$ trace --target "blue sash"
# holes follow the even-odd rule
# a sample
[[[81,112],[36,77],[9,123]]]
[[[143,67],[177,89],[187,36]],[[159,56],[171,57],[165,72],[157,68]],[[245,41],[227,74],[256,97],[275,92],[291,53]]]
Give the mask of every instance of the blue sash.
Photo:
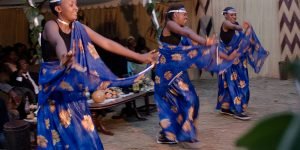
[[[98,88],[102,84],[108,84],[108,87],[115,86],[127,86],[132,84],[138,80],[148,71],[149,71],[153,68],[151,66],[147,68],[143,71],[136,75],[126,78],[119,78],[111,72],[101,59],[91,41],[85,29],[82,24],[77,21],[73,23],[71,39],[71,49],[69,49],[75,53],[75,63],[70,67],[61,66],[58,61],[54,62],[46,62],[41,65],[39,83],[42,89],[39,94],[39,105],[43,104],[49,97],[51,93],[58,91],[62,93],[82,93],[86,89],[92,92]]]
[[[218,79],[218,99],[216,109],[221,109],[230,110],[236,113],[240,113],[244,112],[247,108],[250,96],[249,81],[247,65],[249,63],[256,73],[260,71],[265,60],[269,53],[269,52],[264,49],[258,39],[252,27],[250,27],[244,31],[246,32],[237,32],[232,39],[227,45],[220,40],[220,46],[224,53],[229,54],[234,50],[238,50],[241,54],[239,58],[235,60],[232,66],[220,75]]]

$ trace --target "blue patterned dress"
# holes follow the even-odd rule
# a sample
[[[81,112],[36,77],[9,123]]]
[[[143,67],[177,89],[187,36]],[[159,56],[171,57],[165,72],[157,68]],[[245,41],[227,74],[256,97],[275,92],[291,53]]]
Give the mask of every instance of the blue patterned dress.
[[[160,54],[159,61],[156,67],[155,86],[155,90],[154,97],[157,104],[160,122],[159,123],[162,129],[161,133],[169,140],[173,141],[188,142],[194,142],[198,141],[196,127],[195,125],[199,109],[199,100],[195,90],[188,76],[187,69],[191,67],[203,68],[207,70],[217,72],[225,69],[231,66],[232,62],[219,59],[217,62],[216,55],[217,45],[209,47],[201,46],[193,46],[189,38],[182,37],[179,45],[172,45],[165,43],[161,43],[159,50]]]
[[[217,110],[221,109],[230,110],[235,113],[239,114],[244,112],[246,110],[249,100],[250,95],[249,86],[249,81],[247,65],[249,63],[256,73],[258,73],[263,65],[265,60],[269,53],[269,52],[264,49],[260,43],[252,27],[250,27],[245,30],[245,32],[241,32],[235,31],[235,34],[230,42],[226,45],[221,39],[220,44],[220,48],[224,53],[229,54],[233,52],[234,50],[238,50],[241,54],[240,58],[235,60],[232,66],[218,76],[218,89],[219,87],[217,104],[216,108]]]
[[[144,71],[134,76],[127,78],[119,78],[112,73],[104,64],[101,59],[86,32],[82,24],[76,21],[72,24],[71,43],[70,50],[75,53],[75,63],[73,63],[71,67],[61,66],[58,61],[46,62],[41,65],[39,82],[41,90],[39,94],[39,108],[37,120],[38,121],[37,134],[37,139],[38,149],[71,149],[102,150],[103,146],[92,120],[90,112],[87,103],[87,98],[83,92],[87,89],[91,92],[97,89],[98,86],[105,84],[111,86],[121,86],[130,85],[139,80],[147,71],[151,70],[150,66]]]

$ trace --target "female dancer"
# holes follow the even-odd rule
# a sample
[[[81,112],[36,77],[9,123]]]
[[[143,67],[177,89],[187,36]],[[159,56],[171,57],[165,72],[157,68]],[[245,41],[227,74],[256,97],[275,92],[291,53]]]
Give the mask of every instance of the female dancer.
[[[160,44],[159,53],[160,51],[159,61],[156,67],[155,74],[156,72],[155,81],[155,92],[154,97],[157,103],[160,122],[159,123],[162,129],[159,136],[158,135],[157,143],[167,143],[171,144],[179,142],[198,142],[195,124],[198,115],[199,103],[198,97],[186,71],[189,67],[194,66],[216,72],[225,69],[231,65],[234,58],[238,56],[238,52],[234,52],[228,56],[224,53],[220,53],[221,58],[216,61],[216,45],[214,44],[214,40],[209,40],[199,36],[189,28],[185,26],[187,19],[187,13],[183,5],[179,4],[174,4],[169,7],[166,16],[166,24],[162,31],[160,38]]]
[[[77,17],[78,9],[76,0],[49,0],[50,6],[53,13],[56,17],[56,20],[51,20],[46,23],[42,36],[42,55],[45,62],[41,65],[39,81],[41,88],[39,94],[38,131],[37,135],[38,149],[103,149],[100,139],[92,121],[87,102],[87,98],[84,91],[93,91],[100,88],[105,88],[109,86],[120,86],[133,84],[149,69],[135,76],[119,79],[105,66],[95,49],[92,42],[107,50],[136,60],[145,63],[150,63],[155,55],[151,53],[145,54],[138,54],[98,34],[86,26],[76,21]]]
[[[243,26],[243,27],[236,22],[237,17],[236,15],[237,13],[235,9],[231,7],[227,7],[223,10],[223,14],[226,20],[222,23],[220,34],[220,45],[221,49],[225,50],[224,53],[229,54],[234,50],[238,50],[241,54],[240,59],[236,59],[232,66],[226,70],[226,71],[219,75],[218,80],[218,85],[219,89],[218,94],[218,99],[216,109],[220,110],[220,113],[233,116],[238,119],[243,120],[249,120],[251,117],[244,113],[247,107],[249,100],[250,95],[249,86],[249,81],[247,65],[249,61],[249,63],[254,69],[257,74],[263,65],[264,61],[268,55],[268,52],[263,48],[258,39],[252,27],[246,21]]]

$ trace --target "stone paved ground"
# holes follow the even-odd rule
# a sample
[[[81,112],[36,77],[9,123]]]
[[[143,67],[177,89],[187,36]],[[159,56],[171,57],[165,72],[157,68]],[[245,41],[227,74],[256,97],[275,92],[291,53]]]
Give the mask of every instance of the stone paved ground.
[[[255,124],[260,119],[268,115],[284,111],[300,111],[300,98],[296,91],[295,85],[292,80],[286,80],[284,81],[276,79],[266,78],[256,78],[250,80],[251,95],[248,113],[254,118],[249,121],[240,121],[228,116],[219,115],[214,109],[217,95],[217,79],[212,79],[193,81],[200,98],[200,109],[198,122],[199,136],[202,144],[203,150],[231,150],[238,149],[234,146],[235,140],[239,137]],[[100,133],[102,141],[106,150],[179,150],[183,149],[180,144],[174,145],[170,145],[156,144],[156,135],[159,130],[157,112],[151,114],[151,116],[146,116],[147,121],[138,121],[134,118],[130,118],[115,120],[110,117],[115,113],[109,113],[104,119],[104,123],[108,129],[112,130],[116,134],[113,136],[108,136]],[[116,108],[118,111],[121,107]]]

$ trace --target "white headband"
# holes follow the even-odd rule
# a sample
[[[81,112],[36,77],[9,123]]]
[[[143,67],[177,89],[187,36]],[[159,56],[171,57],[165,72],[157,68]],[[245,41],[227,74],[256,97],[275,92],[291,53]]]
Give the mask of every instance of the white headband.
[[[61,2],[60,1],[62,0],[50,0],[49,3]]]
[[[187,11],[183,8],[176,10],[171,10],[166,13],[169,13],[175,12],[180,13],[187,13]]]
[[[229,9],[231,10],[223,11],[222,14],[226,14],[226,13],[230,14],[234,14],[237,13],[235,9]]]

